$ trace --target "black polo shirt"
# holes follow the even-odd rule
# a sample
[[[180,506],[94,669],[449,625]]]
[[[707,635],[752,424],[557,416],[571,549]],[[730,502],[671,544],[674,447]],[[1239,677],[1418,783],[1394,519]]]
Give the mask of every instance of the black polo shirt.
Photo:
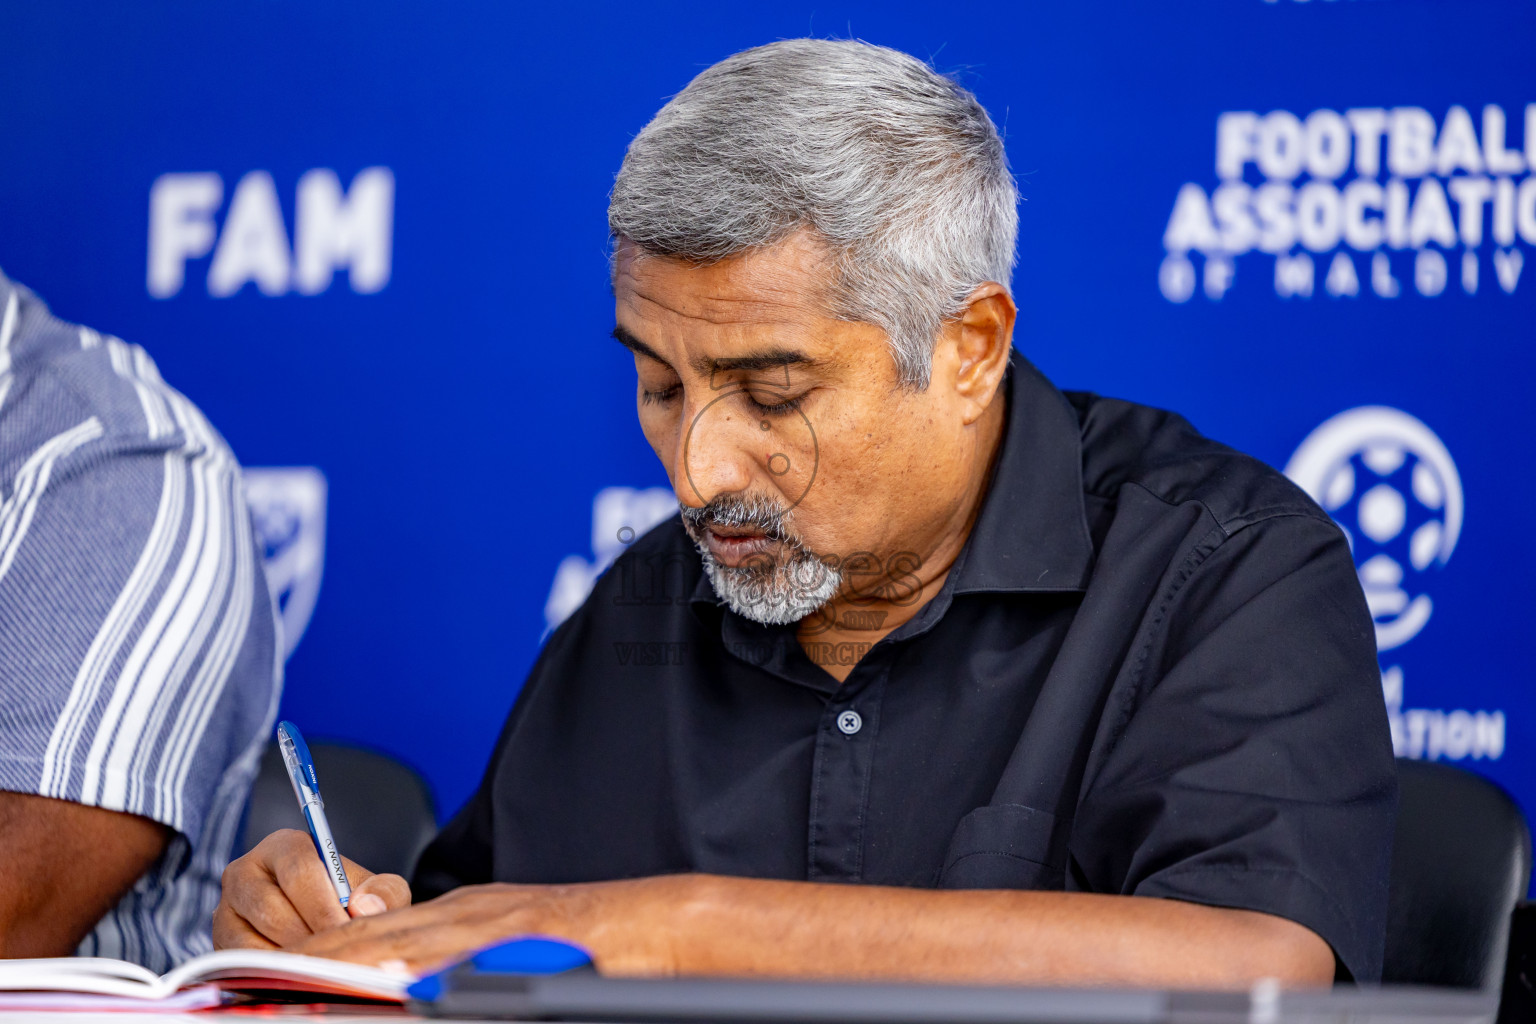
[[[635,543],[599,581],[587,601],[550,639],[516,702],[479,791],[424,854],[415,882],[419,898],[480,882],[564,883],[693,871],[752,877],[941,888],[1047,889],[1159,897],[1268,912],[1302,923],[1329,941],[1346,972],[1362,982],[1380,977],[1395,792],[1394,764],[1369,617],[1343,533],[1305,495],[1268,466],[1204,438],[1178,415],[1087,394],[1064,394],[1017,356],[1006,383],[1008,425],[982,513],[940,592],[914,618],[871,647],[841,685],[808,657],[791,627],[764,627],[733,614],[715,595],[679,519],[669,520]],[[853,659],[858,650],[828,648],[817,655]]]

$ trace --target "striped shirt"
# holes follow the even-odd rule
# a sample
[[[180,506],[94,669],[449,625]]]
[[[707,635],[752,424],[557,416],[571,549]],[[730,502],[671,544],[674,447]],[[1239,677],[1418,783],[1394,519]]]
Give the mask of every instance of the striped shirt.
[[[209,923],[242,809],[273,721],[280,684],[276,622],[242,492],[239,465],[223,440],[193,404],[164,383],[143,349],[54,318],[35,295],[0,274],[0,789],[58,798],[150,818],[175,830],[167,850],[84,940],[78,953],[135,961],[159,973],[211,947]]]

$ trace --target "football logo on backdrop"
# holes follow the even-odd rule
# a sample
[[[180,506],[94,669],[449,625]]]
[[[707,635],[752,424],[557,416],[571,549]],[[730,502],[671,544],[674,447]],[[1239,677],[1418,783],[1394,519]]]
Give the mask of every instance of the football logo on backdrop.
[[[324,475],[315,467],[245,468],[245,490],[268,584],[279,609],[284,659],[292,654],[310,621],[320,589],[324,557],[327,486]]]
[[[1324,422],[1304,440],[1286,466],[1285,473],[1333,516],[1347,534],[1374,623],[1379,652],[1401,646],[1419,633],[1432,614],[1433,604],[1428,591],[1431,573],[1449,561],[1464,522],[1464,494],[1457,469],[1442,441],[1425,424],[1407,413],[1390,407],[1372,406],[1348,410]]]

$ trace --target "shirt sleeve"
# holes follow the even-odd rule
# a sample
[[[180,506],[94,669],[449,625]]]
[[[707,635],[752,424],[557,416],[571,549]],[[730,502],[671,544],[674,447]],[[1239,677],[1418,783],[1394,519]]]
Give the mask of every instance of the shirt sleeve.
[[[528,705],[542,684],[569,671],[568,647],[572,638],[583,626],[589,613],[586,601],[549,638],[524,683],[505,722],[479,786],[466,804],[451,818],[420,856],[409,883],[415,902],[435,898],[461,886],[496,881],[494,849],[496,840],[495,787],[503,762]]]
[[[493,855],[492,819],[488,780],[483,782],[472,797],[448,822],[420,856],[410,881],[413,900],[419,902],[435,898],[464,885],[483,884],[492,881]]]
[[[71,408],[79,411],[36,432],[0,468],[0,787],[143,816],[167,825],[197,843],[210,816],[224,771],[251,743],[251,732],[268,712],[278,682],[272,612],[234,457],[193,407],[166,389],[165,415],[181,425],[158,436],[112,429],[80,402],[67,402],[40,379],[6,413],[6,425],[36,425]]]
[[[1079,808],[1071,851],[1086,888],[1266,912],[1300,923],[1330,942],[1343,975],[1364,982],[1380,979],[1396,793],[1395,766],[1380,685],[1372,627],[1345,539],[1330,523],[1304,516],[1284,516],[1239,529],[1185,575],[1185,584],[1168,600],[1166,640],[1147,652],[1147,679],[1137,688],[1123,730],[1087,787]]]

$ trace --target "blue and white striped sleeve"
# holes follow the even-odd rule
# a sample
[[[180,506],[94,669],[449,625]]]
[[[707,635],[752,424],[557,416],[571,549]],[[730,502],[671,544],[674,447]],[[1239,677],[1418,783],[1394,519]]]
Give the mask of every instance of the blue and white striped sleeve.
[[[207,921],[249,784],[273,716],[279,683],[274,616],[242,492],[239,467],[227,446],[191,402],[164,384],[143,350],[52,319],[36,300],[0,277],[0,297],[14,319],[0,349],[8,361],[0,378],[0,787],[148,817],[180,834],[164,858],[87,941],[88,952],[134,959],[160,970],[207,947]]]

